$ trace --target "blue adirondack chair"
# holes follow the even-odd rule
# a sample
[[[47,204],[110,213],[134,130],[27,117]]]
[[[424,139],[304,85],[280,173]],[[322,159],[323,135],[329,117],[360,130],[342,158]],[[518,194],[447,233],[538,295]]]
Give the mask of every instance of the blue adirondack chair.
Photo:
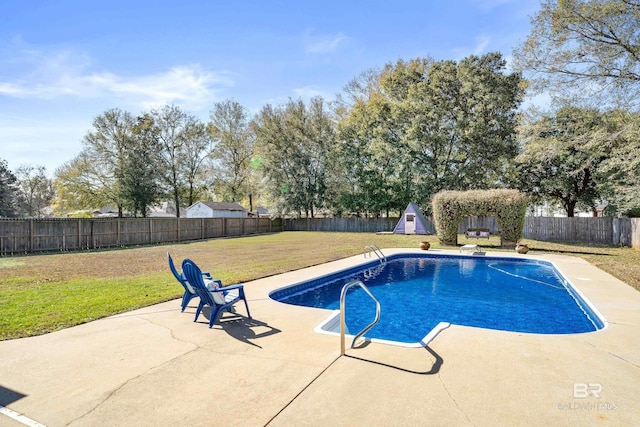
[[[182,298],[181,307],[181,311],[184,312],[184,311],[191,299],[192,299],[198,296],[197,294],[189,282],[185,279],[183,275],[179,273],[175,267],[173,260],[169,252],[167,252],[168,262],[171,271],[178,282],[182,285],[184,289],[184,293]],[[212,280],[210,275],[208,272],[204,272],[203,275],[210,280]]]
[[[221,291],[212,291],[206,287],[200,268],[191,260],[187,258],[182,262],[182,272],[186,279],[192,286],[197,295],[201,298],[197,309],[194,322],[198,319],[200,313],[205,305],[209,305],[212,310],[210,317],[209,325],[210,329],[216,322],[221,315],[223,311],[232,311],[235,303],[240,300],[243,300],[246,308],[248,317],[251,318],[249,309],[242,284],[224,287],[219,282]]]

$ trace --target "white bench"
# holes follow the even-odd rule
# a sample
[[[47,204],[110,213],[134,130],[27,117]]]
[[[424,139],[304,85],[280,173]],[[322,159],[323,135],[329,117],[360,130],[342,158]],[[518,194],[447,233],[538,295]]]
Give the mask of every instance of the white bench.
[[[474,253],[479,252],[479,246],[476,244],[467,244],[460,247],[460,253],[469,253],[473,254]]]
[[[484,238],[489,239],[491,234],[490,230],[488,229],[475,229],[471,228],[466,231],[465,234],[467,238]]]

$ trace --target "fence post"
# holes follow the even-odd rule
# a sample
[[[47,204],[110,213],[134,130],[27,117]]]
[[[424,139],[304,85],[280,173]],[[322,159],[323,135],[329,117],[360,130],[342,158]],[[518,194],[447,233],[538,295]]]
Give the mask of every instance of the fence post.
[[[77,247],[78,249],[82,249],[81,230],[81,221],[79,218],[77,221]]]
[[[34,237],[34,226],[33,219],[30,219],[29,222],[29,252],[32,253],[34,252],[34,241],[33,243]]]
[[[149,243],[152,244],[153,244],[153,222],[151,218],[148,218],[149,224]]]
[[[176,224],[177,229],[176,232],[177,241],[179,242],[180,240],[180,217],[177,217]]]

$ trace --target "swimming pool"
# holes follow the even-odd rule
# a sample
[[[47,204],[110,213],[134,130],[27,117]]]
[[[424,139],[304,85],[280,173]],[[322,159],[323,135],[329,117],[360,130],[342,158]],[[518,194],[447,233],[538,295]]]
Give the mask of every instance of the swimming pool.
[[[381,321],[365,335],[369,339],[406,343],[422,343],[430,331],[451,324],[518,332],[545,334],[566,334],[590,332],[604,328],[604,322],[586,300],[550,262],[520,258],[463,255],[421,254],[393,254],[384,268],[380,269],[377,261],[337,272],[270,292],[271,299],[289,304],[333,310],[339,310],[340,292],[345,283],[357,278],[363,281],[381,304]],[[346,328],[356,333],[365,327],[374,317],[375,305],[362,289],[354,286],[346,297]],[[323,329],[337,332],[340,324],[334,319],[325,324]]]

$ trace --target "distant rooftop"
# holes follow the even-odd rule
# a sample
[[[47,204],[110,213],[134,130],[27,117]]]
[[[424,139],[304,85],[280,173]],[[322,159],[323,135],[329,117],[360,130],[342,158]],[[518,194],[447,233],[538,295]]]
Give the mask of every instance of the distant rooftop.
[[[200,203],[204,204],[214,210],[240,211],[244,212],[248,211],[246,209],[237,203],[222,202],[204,201],[200,201]]]

